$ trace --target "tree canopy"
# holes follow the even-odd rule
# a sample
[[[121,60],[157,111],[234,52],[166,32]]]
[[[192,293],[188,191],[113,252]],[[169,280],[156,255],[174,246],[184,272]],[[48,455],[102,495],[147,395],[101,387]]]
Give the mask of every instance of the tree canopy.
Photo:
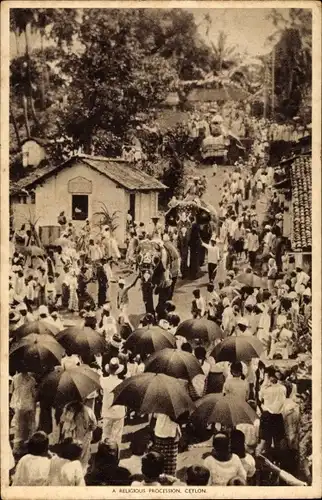
[[[24,51],[11,60],[10,97],[11,146],[19,147],[23,137],[34,135],[56,139],[55,158],[81,146],[87,152],[99,148],[100,154],[117,154],[129,131],[137,126],[136,116],[143,112],[148,118],[172,90],[178,91],[183,106],[190,82],[219,80],[235,82],[249,91],[257,91],[264,84],[264,65],[272,71],[272,57],[268,58],[261,67],[250,64],[239,53],[238,48],[227,45],[227,38],[225,32],[219,32],[216,43],[201,38],[193,14],[183,9],[10,9],[10,28],[16,37],[24,40]],[[270,16],[276,29],[272,37],[275,47],[275,100],[277,113],[286,118],[294,117],[311,87],[311,12],[306,9],[290,9],[290,18],[287,22],[281,15],[279,9],[272,9]],[[35,45],[31,43],[31,36],[37,37],[39,43]]]
[[[285,118],[292,118],[297,114],[305,97],[311,93],[312,83],[312,15],[310,9],[290,9],[290,18],[286,21],[277,9],[272,9],[270,16],[276,29],[270,38],[276,44],[274,45],[275,57],[274,66],[275,78],[276,112]]]
[[[11,30],[18,36],[25,34],[25,53],[14,59],[11,64],[11,90],[13,102],[11,119],[19,125],[24,122],[26,135],[52,136],[61,135],[72,138],[75,146],[81,145],[88,152],[104,130],[109,141],[118,141],[134,126],[136,113],[153,109],[166,98],[169,91],[176,88],[179,79],[200,77],[201,71],[208,71],[211,66],[212,51],[200,37],[192,14],[179,9],[11,9]],[[31,49],[29,37],[30,33],[39,34],[41,48]]]

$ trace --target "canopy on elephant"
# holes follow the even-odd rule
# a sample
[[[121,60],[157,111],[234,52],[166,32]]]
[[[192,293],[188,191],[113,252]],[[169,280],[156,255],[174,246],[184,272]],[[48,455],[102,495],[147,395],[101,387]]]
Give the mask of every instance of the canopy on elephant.
[[[217,213],[214,207],[210,204],[199,198],[192,195],[188,195],[184,201],[178,201],[176,205],[172,207],[166,212],[165,216],[165,220],[167,224],[172,225],[176,225],[181,218],[182,214],[185,213],[188,219],[190,215],[192,215],[197,218],[197,222],[208,222],[212,219],[217,217]]]

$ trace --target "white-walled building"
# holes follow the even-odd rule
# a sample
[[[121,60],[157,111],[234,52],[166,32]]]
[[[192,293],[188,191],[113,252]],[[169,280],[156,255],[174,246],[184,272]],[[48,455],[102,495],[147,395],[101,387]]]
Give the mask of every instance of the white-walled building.
[[[68,220],[71,220],[78,230],[84,226],[86,218],[95,223],[100,219],[95,213],[102,210],[102,202],[106,205],[110,214],[118,212],[117,227],[115,235],[120,244],[124,241],[126,232],[126,225],[128,210],[135,221],[144,222],[146,226],[150,226],[152,217],[158,213],[158,193],[167,188],[162,183],[136,168],[132,164],[121,159],[108,158],[85,155],[75,155],[59,166],[48,166],[32,171],[29,175],[15,183],[11,188],[11,206],[13,218],[13,229],[19,229],[21,225],[31,220],[36,222],[37,229],[58,226],[57,217],[63,210]]]
[[[45,147],[48,141],[42,139],[34,138],[28,138],[23,142],[22,147],[22,159],[23,167],[37,167],[46,157],[46,151]]]

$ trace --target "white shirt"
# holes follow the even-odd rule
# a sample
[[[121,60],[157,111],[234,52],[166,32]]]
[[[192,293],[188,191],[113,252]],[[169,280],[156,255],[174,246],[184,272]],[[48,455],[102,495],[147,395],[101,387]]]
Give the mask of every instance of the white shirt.
[[[51,460],[48,482],[47,484],[50,486],[85,486],[84,474],[82,466],[79,460],[70,460],[61,458],[55,455]]]
[[[48,457],[38,456],[27,454],[20,459],[17,466],[12,485],[15,486],[43,486],[47,483],[50,465],[50,458]]]
[[[235,194],[238,188],[238,184],[237,179],[235,182],[234,180],[231,184],[230,189],[232,194]]]
[[[235,427],[239,430],[242,431],[245,436],[245,444],[246,448],[254,448],[258,444],[259,430],[260,420],[258,417],[254,422],[253,424],[249,424],[245,423],[239,424]]]
[[[282,385],[278,383],[274,384],[270,384],[261,388],[259,395],[260,399],[264,400],[262,407],[264,411],[267,411],[272,414],[281,414],[283,410],[286,398],[286,388]]]
[[[258,236],[257,234],[249,233],[247,237],[248,243],[248,250],[251,251],[257,251],[259,247],[259,243]]]
[[[254,458],[253,457],[253,456],[248,453],[247,452],[244,458],[241,458],[241,462],[246,472],[247,476],[247,478],[253,477],[256,471],[256,467]]]
[[[200,315],[203,316],[204,316],[205,312],[205,302],[203,297],[199,297],[201,298],[195,299],[197,308],[200,310]]]
[[[61,366],[65,369],[74,368],[81,365],[81,361],[77,354],[72,354],[71,356],[67,356],[61,359]]]
[[[220,251],[218,246],[214,246],[206,244],[203,244],[204,247],[207,248],[208,254],[208,263],[217,264],[220,259]]]
[[[101,377],[100,382],[101,386],[103,390],[103,394],[102,409],[101,414],[103,418],[120,419],[125,417],[125,406],[121,405],[112,405],[114,398],[113,389],[119,385],[123,381],[115,375],[110,375],[106,377]]]
[[[208,456],[204,461],[204,466],[208,468],[210,472],[210,485],[217,486],[219,485],[226,486],[229,481],[237,476],[246,481],[246,472],[241,462],[240,458],[233,453],[231,459],[225,462],[219,461],[212,456]]]
[[[228,328],[230,332],[231,330],[235,324],[235,318],[233,310],[230,306],[227,306],[224,310],[222,316],[222,326],[225,331],[226,331]]]
[[[154,432],[156,437],[163,438],[174,438],[181,435],[181,433],[179,425],[170,419],[171,418],[164,414],[157,414],[157,418]]]

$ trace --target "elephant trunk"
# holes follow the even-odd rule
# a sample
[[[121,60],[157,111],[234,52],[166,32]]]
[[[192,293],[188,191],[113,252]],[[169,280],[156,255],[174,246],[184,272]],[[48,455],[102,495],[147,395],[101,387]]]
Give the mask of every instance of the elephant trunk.
[[[155,314],[153,298],[153,292],[154,288],[151,282],[152,281],[145,281],[141,280],[141,285],[143,300],[146,309],[146,313],[150,313],[154,315]]]

